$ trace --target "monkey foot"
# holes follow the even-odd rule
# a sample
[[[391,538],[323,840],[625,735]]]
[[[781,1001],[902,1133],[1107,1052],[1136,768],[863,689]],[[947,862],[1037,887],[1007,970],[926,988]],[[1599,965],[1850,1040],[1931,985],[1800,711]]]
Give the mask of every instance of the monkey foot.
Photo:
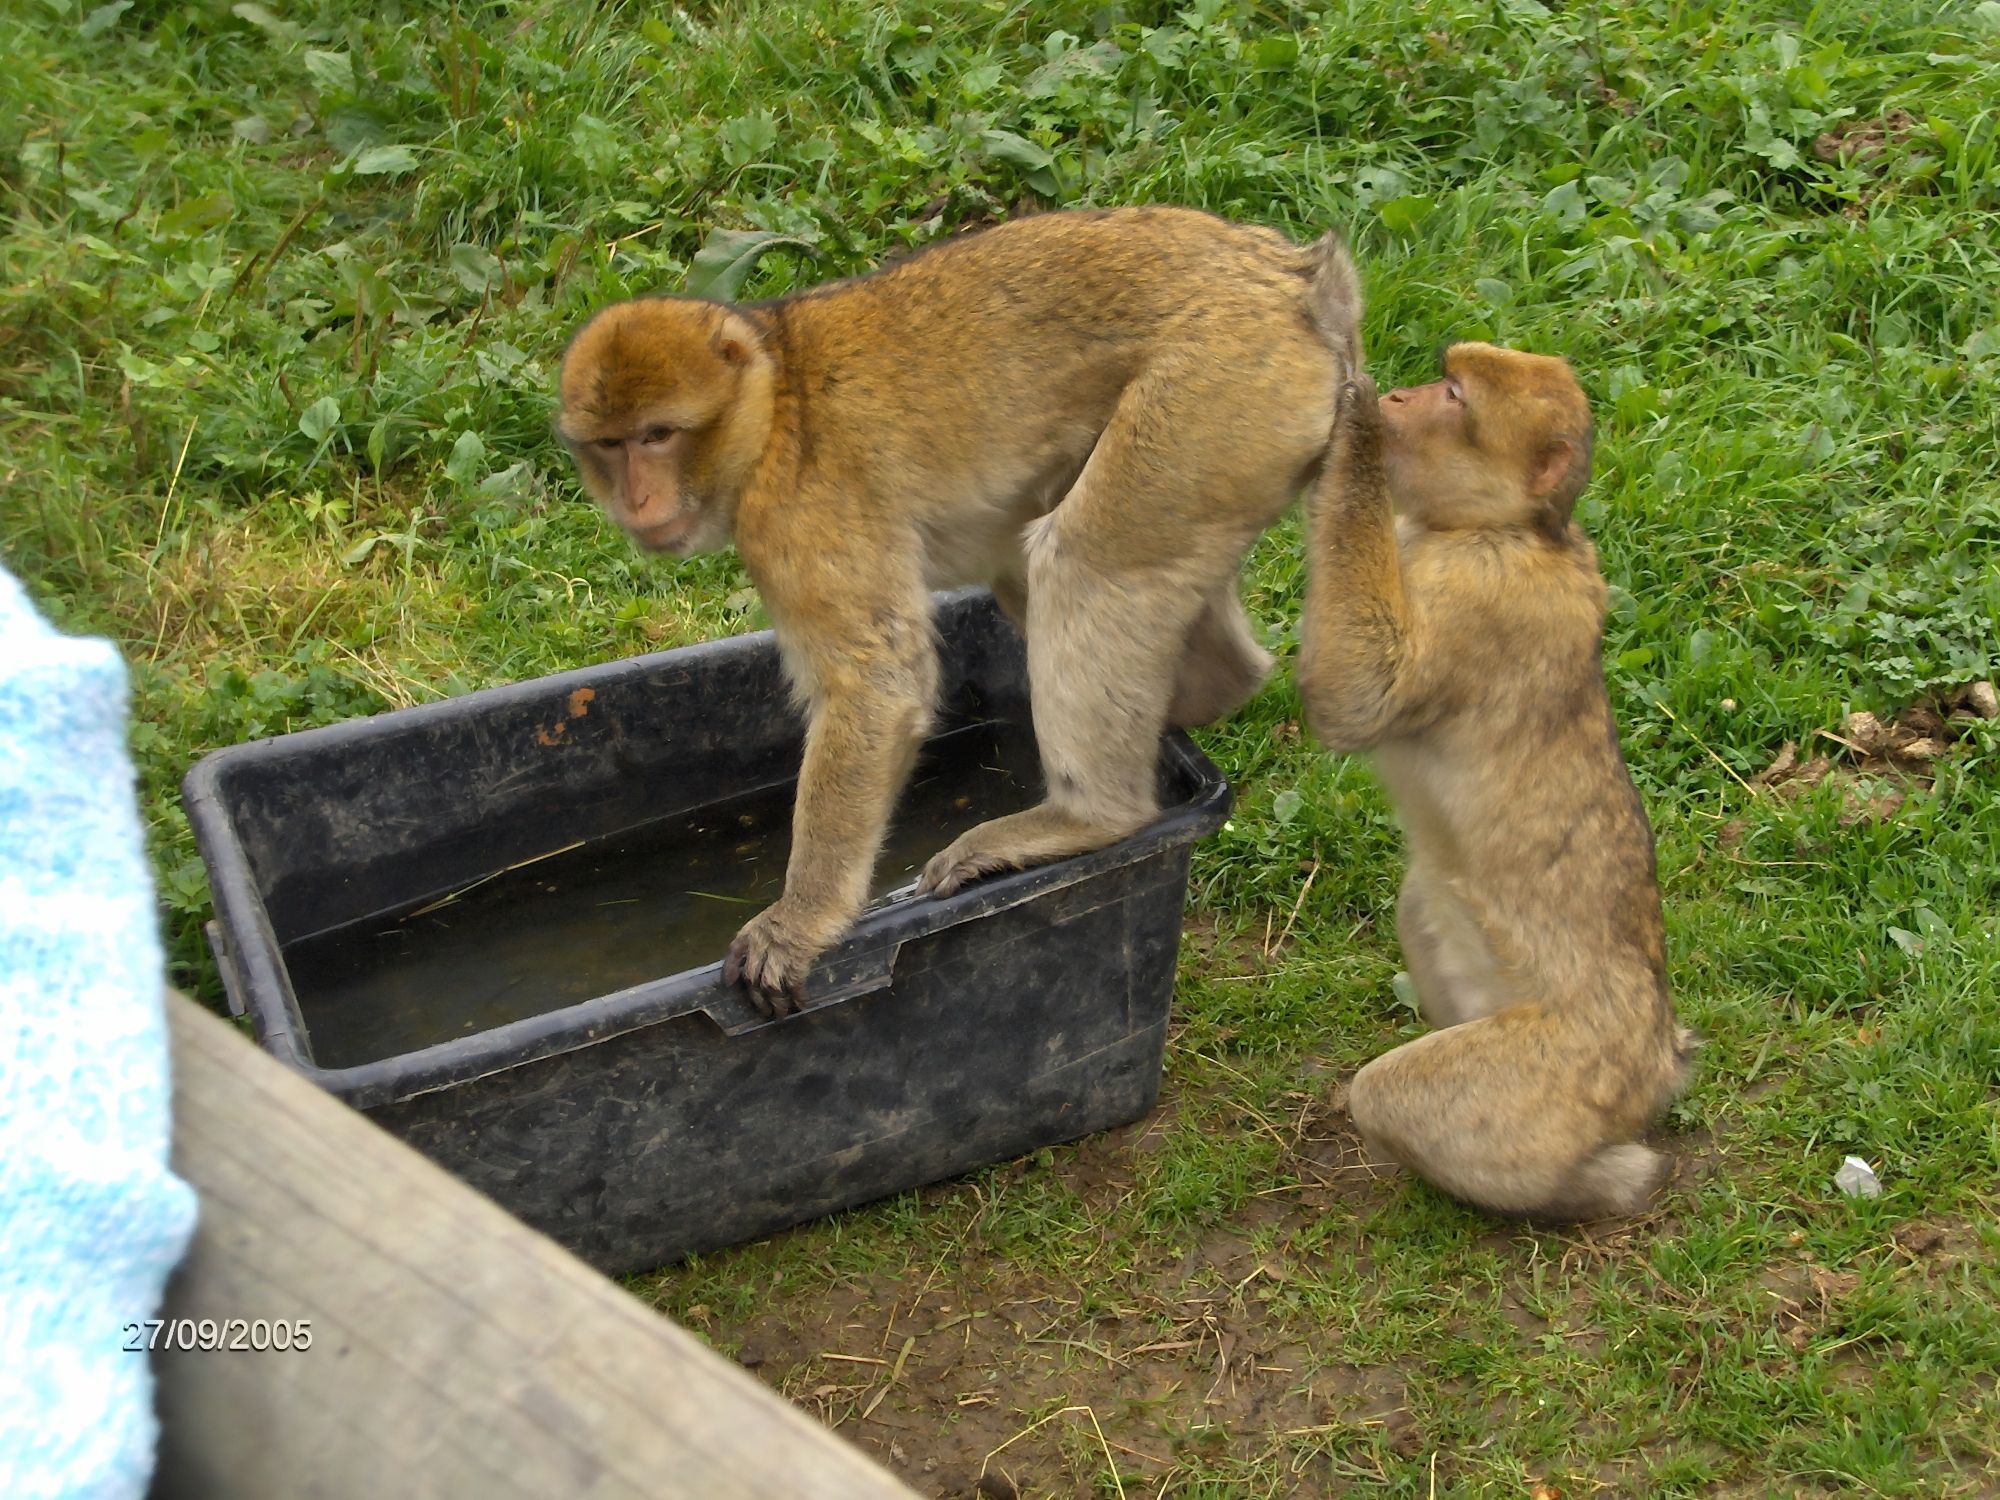
[[[928,862],[917,883],[917,895],[946,898],[980,877],[1029,867],[1105,846],[1142,825],[1151,812],[1137,813],[1127,822],[1109,824],[1084,820],[1050,803],[991,820],[966,831]]]
[[[967,843],[969,835],[963,836],[927,863],[917,883],[916,894],[941,899],[950,896],[966,885],[982,877],[1016,868],[1017,862],[992,851],[983,851]]]

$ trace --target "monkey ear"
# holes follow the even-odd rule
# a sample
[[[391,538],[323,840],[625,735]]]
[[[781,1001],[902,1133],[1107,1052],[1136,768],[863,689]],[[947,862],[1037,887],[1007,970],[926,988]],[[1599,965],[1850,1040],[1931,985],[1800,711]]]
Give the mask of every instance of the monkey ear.
[[[721,319],[712,332],[711,346],[716,355],[728,365],[739,369],[748,364],[760,345],[758,334],[750,323],[729,312]]]
[[[1554,541],[1561,541],[1570,524],[1574,503],[1589,481],[1591,464],[1588,437],[1581,446],[1573,438],[1557,437],[1549,440],[1534,461],[1529,474],[1530,497],[1542,503],[1538,523]]]
[[[1537,498],[1551,498],[1564,489],[1576,459],[1575,445],[1565,438],[1555,438],[1548,443],[1537,457],[1529,477],[1530,492]]]

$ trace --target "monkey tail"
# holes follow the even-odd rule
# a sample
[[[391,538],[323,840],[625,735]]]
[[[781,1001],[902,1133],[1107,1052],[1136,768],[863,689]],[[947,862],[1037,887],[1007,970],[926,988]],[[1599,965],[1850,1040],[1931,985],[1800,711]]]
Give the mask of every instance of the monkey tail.
[[[1617,1143],[1599,1148],[1580,1163],[1556,1198],[1530,1216],[1567,1221],[1584,1221],[1640,1213],[1672,1173],[1673,1158],[1638,1143]]]
[[[1581,1220],[1635,1214],[1642,1211],[1673,1172],[1673,1157],[1638,1143],[1613,1143],[1598,1148],[1579,1165],[1555,1203],[1549,1204],[1550,1217]],[[1656,1107],[1662,1110],[1686,1088],[1692,1070],[1694,1054],[1703,1043],[1698,1034],[1687,1028],[1675,1027],[1672,1044],[1672,1071]]]
[[[1361,331],[1364,297],[1360,279],[1346,242],[1337,231],[1327,231],[1310,248],[1311,309],[1315,323],[1343,365],[1336,382],[1343,382],[1363,367],[1364,359]]]

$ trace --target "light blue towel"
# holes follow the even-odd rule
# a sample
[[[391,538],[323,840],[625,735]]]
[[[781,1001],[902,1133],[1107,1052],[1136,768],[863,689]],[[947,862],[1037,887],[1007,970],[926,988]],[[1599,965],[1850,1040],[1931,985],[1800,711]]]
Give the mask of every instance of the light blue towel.
[[[162,953],[125,740],[126,672],[109,642],[60,636],[38,615],[18,583],[0,569],[0,1495],[11,1499],[142,1496],[152,1471],[156,1429],[147,1355],[124,1351],[126,1325],[156,1316],[166,1275],[185,1249],[195,1215],[194,1195],[167,1167],[170,1112]]]

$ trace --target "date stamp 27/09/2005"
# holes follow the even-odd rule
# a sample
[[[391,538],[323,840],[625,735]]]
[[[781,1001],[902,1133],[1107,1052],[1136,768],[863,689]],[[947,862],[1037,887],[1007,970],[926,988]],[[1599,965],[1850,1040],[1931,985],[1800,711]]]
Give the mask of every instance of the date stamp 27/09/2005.
[[[230,1318],[221,1319],[157,1318],[125,1323],[121,1327],[123,1352],[176,1350],[233,1352],[304,1351],[312,1347],[312,1323],[306,1319]]]

